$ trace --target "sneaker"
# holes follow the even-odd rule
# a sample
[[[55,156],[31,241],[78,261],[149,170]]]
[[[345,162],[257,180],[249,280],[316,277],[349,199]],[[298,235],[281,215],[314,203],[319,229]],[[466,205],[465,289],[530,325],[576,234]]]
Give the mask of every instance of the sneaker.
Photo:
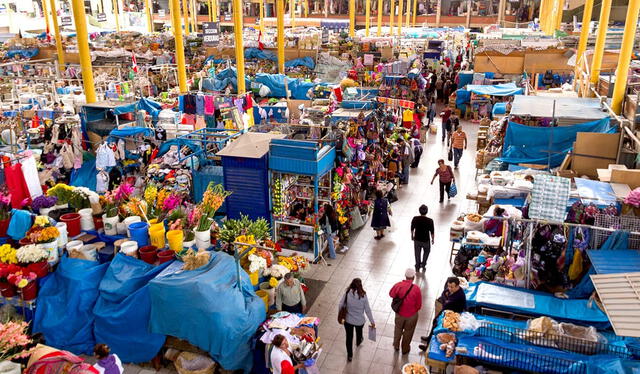
[[[350,363],[352,361],[352,357],[350,356],[347,358]]]
[[[422,266],[422,272],[426,272],[426,266]]]
[[[419,349],[423,351],[427,351],[428,347],[427,345],[420,344],[419,347]]]
[[[421,336],[420,339],[425,342],[429,342],[429,337],[427,336]]]
[[[342,253],[344,253],[348,251],[350,249],[346,246],[344,246],[337,252]]]

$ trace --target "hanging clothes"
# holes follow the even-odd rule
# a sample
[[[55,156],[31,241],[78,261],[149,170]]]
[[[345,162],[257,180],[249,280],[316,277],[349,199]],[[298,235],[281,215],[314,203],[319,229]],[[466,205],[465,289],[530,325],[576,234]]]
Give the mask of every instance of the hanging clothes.
[[[184,108],[183,112],[189,114],[195,115],[196,113],[196,95],[193,95],[189,94],[184,96]]]
[[[30,197],[33,199],[39,196],[43,195],[42,187],[39,181],[38,172],[35,159],[33,156],[30,156],[22,160],[21,165],[22,171],[29,193]]]
[[[214,97],[210,95],[208,95],[204,97],[204,114],[207,115],[213,115],[215,111]]]
[[[23,174],[21,164],[16,164],[5,168],[5,174],[7,182],[7,186],[11,196],[11,203],[12,207],[17,209],[21,208],[22,204],[24,200],[29,198],[29,191]]]
[[[198,116],[202,116],[204,115],[205,105],[205,100],[204,102],[205,97],[202,95],[197,95],[196,98],[196,113]]]
[[[111,148],[103,142],[98,148],[96,152],[96,169],[104,169],[110,167],[116,166],[115,154]]]
[[[109,174],[104,170],[102,170],[97,174],[96,179],[96,192],[99,193],[104,193],[108,191],[109,185]]]

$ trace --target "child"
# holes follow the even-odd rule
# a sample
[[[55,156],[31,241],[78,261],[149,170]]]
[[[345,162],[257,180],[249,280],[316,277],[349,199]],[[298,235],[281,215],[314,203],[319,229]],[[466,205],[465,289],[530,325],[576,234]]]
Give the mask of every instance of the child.
[[[110,354],[110,348],[105,344],[97,344],[94,348],[94,356],[99,360],[93,367],[101,374],[122,374],[124,371],[121,361],[116,354]]]

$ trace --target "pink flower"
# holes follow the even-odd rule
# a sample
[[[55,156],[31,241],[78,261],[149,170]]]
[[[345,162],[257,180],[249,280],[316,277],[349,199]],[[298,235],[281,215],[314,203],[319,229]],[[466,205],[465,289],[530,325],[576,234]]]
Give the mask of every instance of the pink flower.
[[[119,201],[128,199],[133,192],[134,192],[134,188],[132,184],[124,183],[119,185],[115,192],[115,199]]]
[[[170,211],[174,209],[180,205],[182,201],[180,200],[182,200],[179,195],[171,194],[164,200],[163,205],[163,210],[168,211]]]

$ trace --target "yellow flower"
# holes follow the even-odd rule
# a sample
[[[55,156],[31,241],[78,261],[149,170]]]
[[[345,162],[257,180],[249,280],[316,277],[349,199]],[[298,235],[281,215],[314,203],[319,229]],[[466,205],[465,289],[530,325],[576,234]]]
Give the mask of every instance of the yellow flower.
[[[340,224],[345,224],[343,223],[347,222],[348,218],[346,217],[342,217],[344,216],[340,217],[339,216],[338,220]]]
[[[269,281],[269,286],[273,288],[276,288],[278,284],[278,280],[274,277],[271,277]]]
[[[27,286],[29,282],[25,279],[21,279],[17,285],[18,288],[23,288]]]
[[[48,217],[44,216],[37,216],[35,220],[35,225],[43,227],[49,224],[49,220]]]

